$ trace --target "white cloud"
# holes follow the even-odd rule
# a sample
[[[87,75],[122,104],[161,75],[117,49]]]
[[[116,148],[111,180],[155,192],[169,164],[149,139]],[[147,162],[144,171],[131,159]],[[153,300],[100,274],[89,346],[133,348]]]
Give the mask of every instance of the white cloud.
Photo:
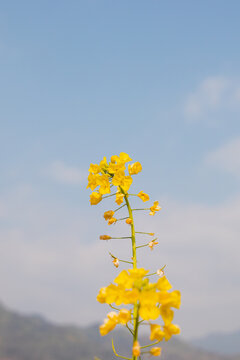
[[[97,239],[99,233],[119,234],[119,225],[109,227],[102,219],[101,205],[96,211],[99,215],[94,226],[95,217],[88,214],[87,205],[85,209],[65,207],[62,209],[46,200],[31,198],[29,194],[18,196],[6,196],[1,202],[7,209],[8,219],[0,231],[0,266],[1,298],[5,303],[15,309],[27,312],[39,312],[56,321],[84,324],[89,322],[100,321],[108,310],[106,306],[96,303],[96,294],[99,288],[109,283],[118,271],[112,265],[108,251],[122,258],[130,258],[129,240],[120,241],[116,240],[105,242]],[[167,264],[166,273],[175,288],[180,288],[183,296],[183,304],[176,321],[183,327],[183,335],[196,336],[211,331],[221,329],[230,330],[240,325],[240,319],[236,316],[240,295],[239,243],[240,223],[240,197],[217,206],[181,204],[162,199],[163,210],[153,217],[137,214],[137,228],[141,231],[154,231],[159,237],[159,244],[153,251],[143,248],[139,250],[139,264],[153,270]],[[144,235],[139,235],[139,242],[146,242]],[[123,223],[125,235],[129,229]],[[91,209],[91,214],[95,213],[95,209]]]
[[[197,121],[203,117],[207,117],[216,112],[222,109],[234,110],[239,107],[240,101],[240,96],[239,83],[238,83],[230,78],[221,76],[211,76],[213,77],[208,77],[201,82],[197,88],[193,92],[189,94],[186,100],[184,108],[184,113],[189,121]]]
[[[209,153],[205,159],[205,163],[208,165],[223,171],[229,173],[238,177],[240,177],[240,137],[238,137],[234,139],[225,144],[221,147]]]
[[[55,161],[57,162],[52,163],[48,170],[49,175],[55,180],[58,182],[66,184],[70,184],[74,185],[75,184],[79,184],[85,181],[86,175],[82,170],[76,167],[72,167],[67,165],[63,162],[59,161]]]

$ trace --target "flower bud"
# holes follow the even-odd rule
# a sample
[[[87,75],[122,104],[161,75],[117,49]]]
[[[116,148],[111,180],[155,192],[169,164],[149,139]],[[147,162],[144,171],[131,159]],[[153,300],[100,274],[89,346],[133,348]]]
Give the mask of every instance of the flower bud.
[[[107,235],[101,235],[100,238],[100,240],[107,240],[111,239],[111,236]]]
[[[114,258],[112,261],[115,267],[118,268],[119,266],[119,259],[118,258]]]
[[[135,341],[133,345],[132,352],[133,356],[137,356],[136,357],[140,356],[140,345],[138,341]]]
[[[127,218],[126,220],[126,224],[130,224],[129,225],[133,223],[133,220],[131,218]]]

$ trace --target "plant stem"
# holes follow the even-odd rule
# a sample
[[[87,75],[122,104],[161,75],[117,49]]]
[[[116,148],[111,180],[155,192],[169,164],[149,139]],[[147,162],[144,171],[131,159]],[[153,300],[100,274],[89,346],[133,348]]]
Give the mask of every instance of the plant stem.
[[[125,206],[127,205],[125,204],[124,204],[113,211],[115,212],[115,213],[119,210]]]
[[[133,268],[136,269],[137,267],[137,263],[136,246],[136,242],[135,229],[133,216],[132,209],[129,202],[128,197],[128,193],[127,195],[121,187],[120,186],[120,190],[124,196],[125,202],[128,210],[129,216],[129,217],[132,221],[131,226],[131,232],[132,246],[132,250]],[[133,326],[133,343],[138,340],[138,336],[139,316],[139,303],[135,301],[133,312],[134,323]],[[132,360],[137,360],[138,356],[132,356]]]

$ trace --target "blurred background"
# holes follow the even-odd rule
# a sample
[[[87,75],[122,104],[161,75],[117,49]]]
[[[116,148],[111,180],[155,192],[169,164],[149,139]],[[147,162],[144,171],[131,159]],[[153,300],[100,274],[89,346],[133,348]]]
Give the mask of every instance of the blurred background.
[[[155,231],[160,243],[150,254],[150,249],[142,250],[140,264],[152,270],[167,265],[166,274],[174,288],[182,291],[182,306],[176,315],[176,322],[181,326],[183,339],[189,342],[212,333],[238,334],[240,340],[240,268],[239,264],[240,200],[240,69],[240,48],[239,1],[205,0],[200,1],[122,0],[17,1],[11,0],[0,2],[0,221],[0,267],[1,301],[3,306],[25,315],[38,314],[56,324],[71,324],[82,327],[93,326],[103,320],[108,309],[95,301],[98,289],[111,281],[123,267],[113,268],[108,250],[118,256],[127,254],[127,242],[99,242],[99,234],[119,234],[118,225],[109,228],[101,215],[114,206],[111,198],[92,208],[89,203],[90,190],[86,190],[89,164],[123,151],[142,164],[143,170],[134,180],[133,191],[145,191],[162,206],[162,211],[150,219],[148,215],[138,215],[139,231]]]

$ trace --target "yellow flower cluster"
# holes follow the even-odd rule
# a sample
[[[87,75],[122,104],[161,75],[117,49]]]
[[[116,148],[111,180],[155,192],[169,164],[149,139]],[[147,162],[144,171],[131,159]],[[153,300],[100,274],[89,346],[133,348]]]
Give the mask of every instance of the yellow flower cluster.
[[[101,325],[99,329],[100,329],[100,334],[103,336],[107,334],[112,330],[114,329],[117,324],[119,324],[126,325],[131,319],[131,311],[127,309],[122,309],[118,312],[120,313],[117,313],[113,311],[107,314],[107,318],[104,320],[104,324]]]
[[[152,206],[145,208],[132,208],[130,197],[135,196],[145,202],[149,201],[149,195],[142,191],[135,194],[128,193],[133,181],[132,176],[137,174],[142,171],[142,165],[138,162],[133,162],[128,154],[122,152],[118,155],[111,156],[109,163],[105,156],[99,164],[90,164],[87,188],[91,188],[90,205],[96,205],[104,199],[115,196],[115,202],[120,206],[113,210],[108,210],[104,212],[103,216],[108,225],[111,225],[124,220],[127,225],[130,232],[130,236],[117,237],[108,235],[101,235],[99,240],[122,239],[131,239],[132,251],[132,255],[131,259],[120,259],[109,252],[112,259],[113,265],[118,269],[120,262],[132,264],[133,268],[121,271],[115,279],[109,286],[101,288],[97,296],[97,300],[101,303],[109,304],[111,308],[115,310],[108,313],[106,318],[100,328],[100,333],[103,337],[115,328],[117,324],[122,324],[127,328],[133,337],[132,356],[132,360],[136,360],[141,356],[141,349],[154,345],[163,340],[168,341],[174,335],[180,333],[179,327],[173,323],[174,313],[173,308],[180,308],[181,298],[180,292],[176,290],[171,290],[172,286],[164,274],[163,267],[154,273],[149,275],[149,271],[142,268],[137,268],[137,255],[138,249],[148,246],[152,250],[158,243],[156,238],[144,244],[137,246],[138,234],[150,236],[154,236],[153,232],[135,231],[134,214],[136,210],[148,210],[151,217],[162,208],[159,205],[158,201],[154,201]],[[138,339],[138,335],[139,325],[146,320],[150,327],[150,340],[155,342],[153,344],[140,346]],[[147,353],[153,356],[161,356],[161,347],[152,347],[148,352],[144,351],[142,355]],[[157,282],[149,282],[150,275],[158,275]],[[120,210],[128,213],[124,215],[116,218],[116,212]],[[161,325],[152,322],[161,317]],[[116,353],[113,342],[113,351],[116,356],[123,357]],[[111,194],[111,190],[115,187],[115,191]]]
[[[161,341],[162,339],[169,340],[173,334],[178,334],[180,330],[177,325],[172,324],[174,313],[172,308],[179,308],[181,300],[180,292],[176,290],[169,292],[172,287],[165,275],[158,279],[156,283],[150,283],[148,278],[146,277],[149,271],[142,268],[137,268],[135,269],[123,270],[114,280],[115,284],[111,284],[107,287],[101,288],[97,297],[97,300],[101,303],[105,303],[110,304],[114,303],[118,306],[124,304],[126,305],[138,303],[138,307],[139,315],[142,320],[155,320],[161,316],[164,323],[163,328],[159,325],[151,324],[151,331],[150,340],[157,340]],[[100,334],[106,334],[113,329],[112,326],[112,322],[108,319],[104,326],[104,330]]]
[[[120,190],[120,188],[127,193],[132,183],[132,179],[131,175],[138,174],[142,169],[142,165],[138,162],[133,163],[128,165],[128,175],[125,174],[126,167],[126,163],[132,161],[128,154],[121,152],[118,157],[117,155],[112,156],[109,164],[105,156],[99,164],[91,164],[89,170],[88,183],[87,188],[89,188],[93,191],[90,197],[90,201],[91,205],[95,205],[99,203],[102,199],[102,195],[109,194],[111,193],[111,185],[117,186],[116,203],[120,205],[123,201],[124,196]],[[148,195],[143,193],[142,197],[143,201],[147,201]],[[97,189],[97,191],[93,190]]]

